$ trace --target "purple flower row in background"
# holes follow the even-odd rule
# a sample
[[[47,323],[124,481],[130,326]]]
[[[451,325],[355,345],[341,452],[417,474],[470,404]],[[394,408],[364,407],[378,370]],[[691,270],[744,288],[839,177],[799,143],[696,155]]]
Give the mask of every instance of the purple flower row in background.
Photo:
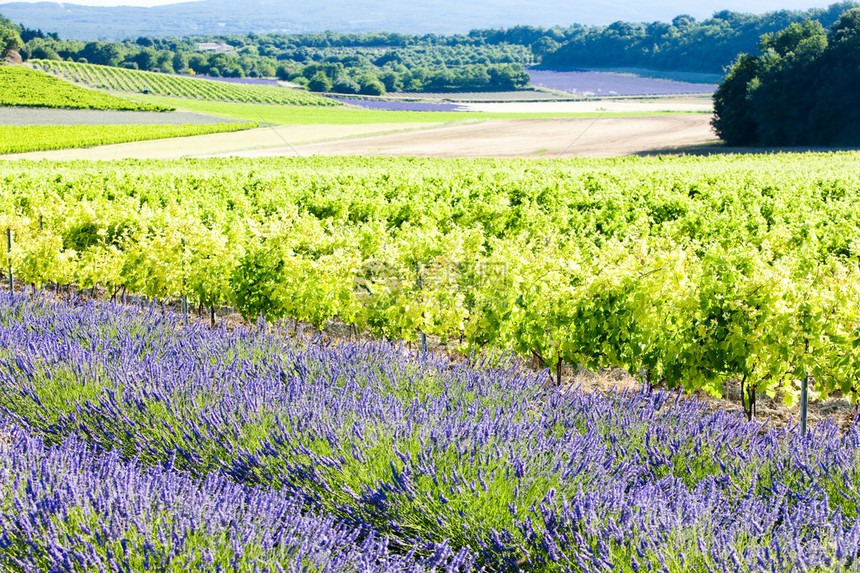
[[[558,71],[527,68],[533,86],[540,87],[587,96],[628,96],[710,94],[717,90],[714,84],[704,84],[640,77],[634,75],[583,70]]]
[[[412,111],[435,112],[455,112],[468,111],[468,108],[460,105],[449,103],[414,102],[402,101],[394,101],[370,99],[344,98],[330,97],[335,101],[368,109],[390,111]]]
[[[203,75],[171,74],[178,77],[210,80],[235,84],[254,85],[261,85],[276,86],[280,85],[278,81],[273,79],[257,78],[252,78],[246,77],[242,78],[226,77],[219,77]]]

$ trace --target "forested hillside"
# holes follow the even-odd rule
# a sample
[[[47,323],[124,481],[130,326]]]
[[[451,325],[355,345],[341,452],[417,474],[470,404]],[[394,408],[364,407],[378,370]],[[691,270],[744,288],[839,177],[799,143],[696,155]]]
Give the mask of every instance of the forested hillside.
[[[794,23],[809,19],[820,22],[823,27],[830,27],[844,11],[858,6],[857,2],[842,2],[823,9],[813,9],[806,11],[781,11],[758,15],[725,11],[717,12],[712,18],[699,22],[690,16],[680,15],[674,18],[671,23],[660,22],[642,23],[615,22],[609,26],[583,28],[565,43],[545,55],[542,60],[543,66],[551,68],[582,67],[620,67],[627,66],[707,72],[720,72],[741,53],[755,51],[760,35],[777,32]]]
[[[715,117],[713,124],[719,136],[731,145],[860,145],[860,108],[857,104],[857,95],[860,91],[860,7],[847,12],[827,31],[817,22],[796,23],[775,34],[762,36],[759,45],[760,56],[743,55],[738,58],[715,94]]]
[[[21,53],[25,59],[66,60],[169,73],[190,73],[223,77],[279,77],[320,91],[377,94],[387,91],[505,90],[521,88],[528,84],[523,66],[539,66],[555,69],[575,68],[628,67],[705,72],[719,75],[741,53],[755,52],[760,36],[809,19],[829,28],[845,10],[859,6],[856,2],[845,2],[807,11],[781,11],[758,15],[722,11],[701,22],[682,14],[667,22],[636,23],[616,22],[608,26],[569,25],[546,28],[531,26],[473,30],[467,34],[452,35],[385,33],[347,34],[342,33],[197,35],[179,38],[140,37],[119,42],[60,40],[56,35],[20,27],[16,28],[26,43]]]

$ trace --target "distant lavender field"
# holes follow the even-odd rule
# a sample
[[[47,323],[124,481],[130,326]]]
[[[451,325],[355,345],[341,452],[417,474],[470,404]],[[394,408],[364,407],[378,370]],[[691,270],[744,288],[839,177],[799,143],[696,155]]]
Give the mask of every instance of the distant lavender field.
[[[456,104],[444,103],[415,102],[354,99],[333,97],[332,99],[339,102],[369,109],[389,111],[414,111],[437,112],[450,112],[469,111],[464,107]]]
[[[181,74],[173,74],[179,77],[186,77],[211,80],[237,84],[256,85],[268,85],[277,86],[279,85],[277,80],[258,78],[242,78],[218,77],[203,75],[193,75],[193,76]]]
[[[673,95],[713,93],[717,85],[695,83],[640,77],[623,74],[581,70],[559,71],[527,69],[532,85],[582,95],[606,96]]]

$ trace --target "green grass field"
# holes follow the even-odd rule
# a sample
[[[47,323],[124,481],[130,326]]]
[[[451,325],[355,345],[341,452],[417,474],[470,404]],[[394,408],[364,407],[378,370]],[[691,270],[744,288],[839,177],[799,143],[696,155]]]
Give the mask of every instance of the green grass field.
[[[83,125],[61,126],[0,126],[0,154],[87,147],[111,144],[237,131],[258,127],[256,123],[225,123],[221,124],[149,125]]]
[[[444,123],[471,120],[515,119],[544,119],[570,117],[622,117],[672,115],[684,112],[644,112],[623,113],[615,112],[587,113],[497,113],[473,112],[427,112],[371,110],[345,106],[333,107],[286,106],[192,100],[149,95],[139,95],[134,98],[154,105],[172,106],[178,109],[245,121],[256,121],[261,123],[306,125],[323,124],[424,123]]]
[[[0,106],[23,106],[57,108],[146,111],[165,111],[173,108],[167,106],[141,103],[125,99],[106,93],[81,87],[51,75],[20,66],[10,66],[0,65]]]

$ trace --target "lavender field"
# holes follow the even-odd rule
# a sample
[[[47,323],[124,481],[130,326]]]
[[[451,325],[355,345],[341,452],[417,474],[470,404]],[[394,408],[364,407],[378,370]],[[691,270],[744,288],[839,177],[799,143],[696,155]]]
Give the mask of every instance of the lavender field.
[[[406,101],[394,101],[348,98],[329,97],[332,99],[341,103],[352,105],[368,109],[390,111],[417,111],[440,112],[449,112],[470,111],[465,107],[460,105],[449,103],[412,102]]]
[[[505,359],[459,363],[380,342],[336,345],[290,338],[262,322],[251,328],[209,330],[201,324],[188,326],[160,309],[76,301],[58,303],[36,296],[2,294],[0,304],[0,569],[12,571],[225,570],[250,571],[842,571],[855,566],[860,553],[860,432],[823,424],[802,438],[793,427],[777,430],[722,412],[708,412],[700,402],[665,393],[588,393],[545,389],[546,373],[532,373]]]
[[[712,94],[716,89],[716,85],[693,83],[635,76],[630,74],[625,74],[582,70],[562,71],[544,70],[529,68],[525,69],[530,77],[531,85],[586,96],[600,97],[611,96],[642,96],[704,94]]]
[[[209,80],[244,85],[253,85],[262,86],[266,85],[271,86],[279,86],[278,81],[274,79],[245,77],[241,78],[231,77],[222,77],[197,74],[190,76],[186,74],[170,74],[177,77]]]

